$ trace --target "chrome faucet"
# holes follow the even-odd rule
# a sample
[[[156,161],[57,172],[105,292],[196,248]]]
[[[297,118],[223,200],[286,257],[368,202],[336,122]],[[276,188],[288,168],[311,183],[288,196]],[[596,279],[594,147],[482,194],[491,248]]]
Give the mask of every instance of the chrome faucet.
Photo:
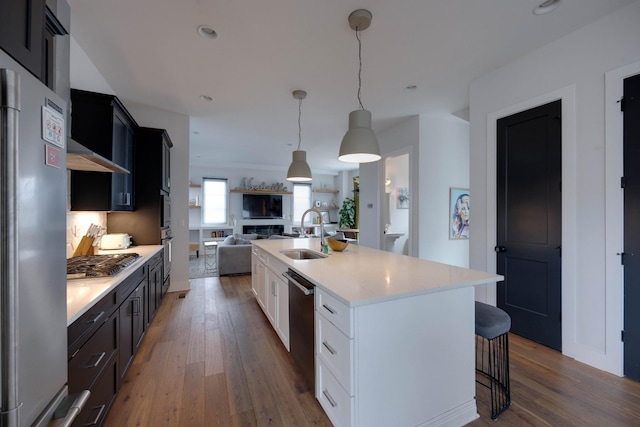
[[[320,228],[321,248],[321,252],[323,252],[325,247],[324,230],[321,211],[315,208],[310,208],[305,211],[302,216],[301,223],[301,229],[303,236],[306,236],[304,222],[305,217],[307,213],[311,212],[315,212],[318,216],[320,219]]]

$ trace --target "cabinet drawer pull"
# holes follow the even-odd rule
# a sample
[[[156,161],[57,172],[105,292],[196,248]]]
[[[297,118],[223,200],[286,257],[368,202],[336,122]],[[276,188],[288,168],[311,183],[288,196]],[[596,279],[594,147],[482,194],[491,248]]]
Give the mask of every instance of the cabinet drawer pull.
[[[132,316],[138,316],[140,313],[140,297],[137,297],[132,300]]]
[[[97,425],[106,406],[107,405],[103,404],[98,407],[95,407],[91,409],[98,409],[98,411],[97,415],[93,421],[89,423],[85,424],[85,426],[88,426]]]
[[[323,304],[322,307],[323,307],[332,314],[336,315],[336,311],[330,307],[325,304]]]
[[[329,352],[333,355],[337,354],[337,351],[330,346],[326,341],[323,341],[323,346],[326,347]]]
[[[337,404],[330,395],[326,389],[324,391],[323,389],[323,394],[329,402],[333,408],[337,406]]]
[[[102,359],[106,354],[107,353],[103,352],[99,354],[95,354],[91,355],[83,367],[84,368],[89,369],[96,368],[100,363]],[[95,358],[97,358],[96,362],[94,364],[90,364],[90,361]]]
[[[87,320],[86,324],[87,323],[92,324],[98,323],[96,322],[106,313],[103,311],[101,311],[92,318],[93,319]]]

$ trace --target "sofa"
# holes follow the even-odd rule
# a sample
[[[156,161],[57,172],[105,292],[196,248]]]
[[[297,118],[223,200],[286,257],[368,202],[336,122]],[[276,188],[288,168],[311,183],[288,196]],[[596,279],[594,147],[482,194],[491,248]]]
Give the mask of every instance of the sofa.
[[[236,234],[227,236],[223,241],[219,242],[217,249],[216,258],[219,275],[246,274],[251,273],[251,254],[252,249],[251,240],[257,239],[257,234]]]
[[[226,275],[243,274],[248,274],[252,272],[252,246],[251,241],[263,237],[256,234],[234,234],[226,237],[223,241],[218,243],[216,256],[218,271],[220,276]],[[291,236],[271,235],[268,239],[287,239],[292,238]]]

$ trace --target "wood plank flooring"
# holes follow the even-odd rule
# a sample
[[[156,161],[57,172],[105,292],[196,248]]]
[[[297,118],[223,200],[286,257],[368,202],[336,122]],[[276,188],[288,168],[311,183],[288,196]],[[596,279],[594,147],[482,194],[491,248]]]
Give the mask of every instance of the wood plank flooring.
[[[142,346],[104,423],[106,427],[140,426],[144,427],[179,426],[331,426],[330,422],[295,367],[293,361],[257,304],[250,288],[251,275],[191,280],[192,289],[181,299],[178,292],[168,294],[145,337]],[[568,358],[555,351],[511,334],[510,347],[512,406],[495,421],[490,419],[489,392],[483,387],[477,386],[478,418],[469,426],[640,426],[640,383],[602,372]]]

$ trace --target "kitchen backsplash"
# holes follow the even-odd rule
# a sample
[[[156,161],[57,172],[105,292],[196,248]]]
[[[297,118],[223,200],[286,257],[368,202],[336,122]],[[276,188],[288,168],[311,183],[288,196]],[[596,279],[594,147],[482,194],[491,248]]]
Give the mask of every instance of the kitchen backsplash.
[[[82,236],[86,234],[91,224],[97,225],[106,229],[107,221],[107,212],[76,212],[68,211],[67,214],[66,257],[70,258],[81,239]]]

